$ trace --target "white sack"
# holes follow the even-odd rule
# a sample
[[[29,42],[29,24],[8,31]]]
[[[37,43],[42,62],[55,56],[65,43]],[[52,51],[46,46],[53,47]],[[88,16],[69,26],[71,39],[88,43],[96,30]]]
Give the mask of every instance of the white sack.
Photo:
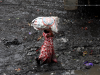
[[[50,16],[52,17],[38,17],[33,20],[32,21],[31,27],[32,26],[35,28],[33,29],[40,30],[48,29],[49,27],[50,26],[52,30],[53,31],[57,33],[58,33],[58,28],[57,27],[59,22],[59,18],[54,16]]]

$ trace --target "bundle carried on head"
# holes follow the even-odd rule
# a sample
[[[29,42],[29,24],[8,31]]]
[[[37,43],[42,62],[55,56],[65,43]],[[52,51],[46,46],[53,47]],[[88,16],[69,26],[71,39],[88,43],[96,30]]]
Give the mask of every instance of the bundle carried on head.
[[[57,27],[59,22],[59,18],[55,16],[50,16],[52,17],[38,17],[33,20],[32,19],[32,24],[30,25],[34,27],[34,29],[38,30],[42,30],[49,29],[50,26],[52,30],[53,31],[57,33],[58,33],[58,28]]]

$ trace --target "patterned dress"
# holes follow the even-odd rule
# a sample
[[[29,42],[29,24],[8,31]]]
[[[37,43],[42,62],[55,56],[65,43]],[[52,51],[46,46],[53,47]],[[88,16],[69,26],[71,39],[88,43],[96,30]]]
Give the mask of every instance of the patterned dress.
[[[47,61],[45,62],[50,63],[52,61],[57,62],[56,56],[55,55],[53,43],[53,37],[51,37],[47,38],[47,35],[51,35],[51,33],[47,33],[43,32],[43,35],[45,39],[44,43],[41,47],[41,52],[39,56],[39,58],[42,62]]]

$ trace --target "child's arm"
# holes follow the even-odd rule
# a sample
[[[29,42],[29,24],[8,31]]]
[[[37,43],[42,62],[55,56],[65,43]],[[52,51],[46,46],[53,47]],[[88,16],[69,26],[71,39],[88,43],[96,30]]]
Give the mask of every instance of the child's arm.
[[[54,37],[53,33],[50,27],[49,30],[51,34],[52,35],[47,35],[47,39],[49,37]]]
[[[44,36],[42,35],[36,40],[38,41]]]

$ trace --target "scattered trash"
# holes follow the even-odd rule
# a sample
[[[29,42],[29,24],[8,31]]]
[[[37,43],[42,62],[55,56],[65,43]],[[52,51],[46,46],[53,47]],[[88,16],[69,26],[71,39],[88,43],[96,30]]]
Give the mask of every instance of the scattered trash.
[[[93,63],[87,63],[84,65],[89,66],[93,66]]]
[[[53,73],[51,73],[51,75],[55,74]]]
[[[29,32],[30,35],[33,33]]]
[[[83,26],[82,29],[84,29]]]
[[[98,60],[94,60],[93,63],[95,64],[99,64],[99,61]]]
[[[15,18],[18,19],[20,18]]]
[[[90,63],[87,61],[83,63],[87,66],[93,66],[93,63]]]
[[[78,52],[81,51],[81,47],[78,47],[77,50]]]
[[[75,74],[74,69],[73,71],[72,69],[71,74]]]
[[[88,21],[88,23],[91,23],[91,21]]]
[[[52,14],[51,12],[50,14]]]
[[[85,64],[89,62],[87,61],[85,62],[83,63]]]
[[[94,54],[93,53],[93,50],[91,50],[90,55]]]
[[[56,57],[59,57],[59,54],[56,54]]]
[[[83,28],[85,27],[81,27],[82,31],[83,29],[87,30],[88,28],[87,27]]]
[[[30,25],[32,24],[28,23],[29,26],[32,26]]]
[[[70,72],[66,72],[64,73],[62,74],[64,75],[70,75]]]
[[[68,40],[69,39],[66,40],[65,38],[61,38],[62,42],[67,42]]]
[[[92,65],[93,67],[93,63],[89,63],[87,60],[84,64],[86,69],[90,69],[91,67]]]
[[[6,75],[4,72],[3,75]]]
[[[83,49],[84,49],[84,47],[80,47]]]
[[[18,71],[16,72],[20,72],[21,69],[19,68],[14,70]]]
[[[60,64],[63,66],[65,66],[65,64],[63,63]]]
[[[1,0],[0,2],[2,2]]]
[[[87,51],[84,51],[83,54],[84,57],[87,53]]]
[[[9,18],[8,20],[10,20]]]
[[[86,30],[89,28],[85,27],[85,31]]]
[[[37,53],[35,52],[28,52],[27,56],[28,55],[33,55]]]
[[[94,21],[92,20],[90,21],[88,21],[88,23],[92,23]]]

